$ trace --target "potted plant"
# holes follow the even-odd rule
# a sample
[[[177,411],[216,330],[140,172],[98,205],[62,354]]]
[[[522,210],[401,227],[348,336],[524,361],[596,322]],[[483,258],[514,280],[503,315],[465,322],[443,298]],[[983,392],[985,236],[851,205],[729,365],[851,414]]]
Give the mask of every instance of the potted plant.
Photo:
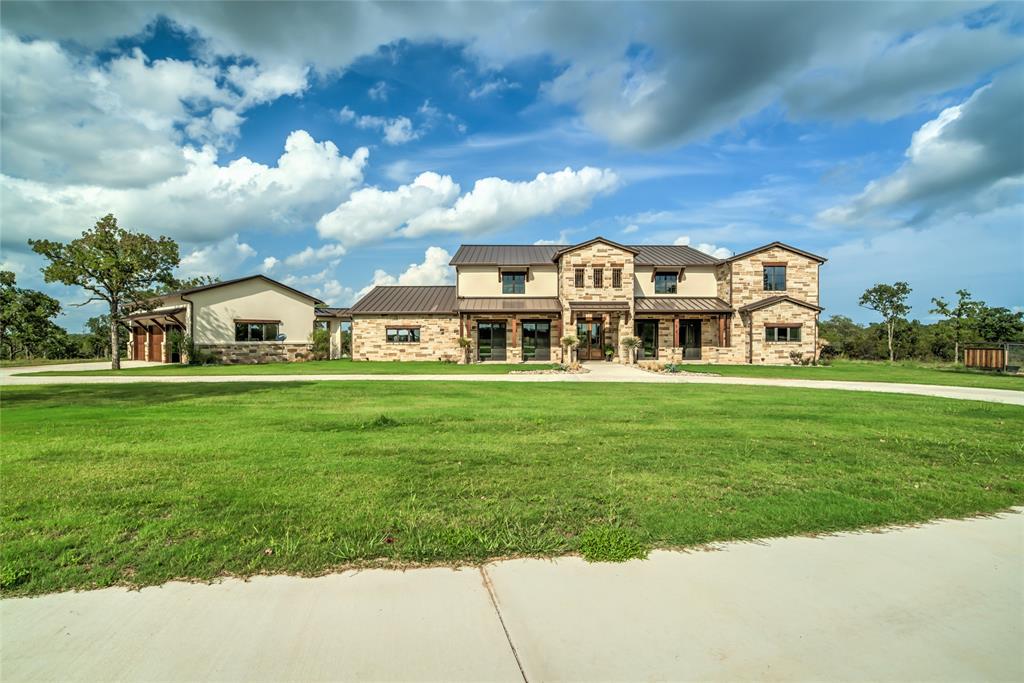
[[[636,363],[636,350],[642,346],[642,342],[639,338],[632,336],[627,336],[620,341],[625,350],[630,363]]]
[[[572,350],[578,346],[579,342],[578,338],[573,335],[567,335],[561,338],[561,344],[566,350],[569,356],[568,363],[572,363]]]
[[[606,345],[604,348],[604,354],[607,362],[611,362],[615,352],[614,346],[610,345]]]

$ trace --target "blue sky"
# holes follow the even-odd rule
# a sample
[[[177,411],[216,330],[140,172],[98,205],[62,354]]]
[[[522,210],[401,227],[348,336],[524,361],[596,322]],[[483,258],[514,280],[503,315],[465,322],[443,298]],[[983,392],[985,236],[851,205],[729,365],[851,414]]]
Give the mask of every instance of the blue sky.
[[[829,313],[872,320],[856,303],[859,293],[876,282],[909,281],[915,317],[927,319],[930,299],[965,288],[993,305],[1024,306],[1024,43],[1020,5],[782,3],[574,4],[304,4],[20,3],[5,5],[2,29],[2,258],[23,285],[47,290],[67,304],[61,323],[75,331],[99,307],[74,308],[82,293],[42,282],[39,259],[27,250],[27,238],[71,239],[108,211],[132,229],[172,236],[182,245],[182,275],[211,274],[226,278],[260,271],[342,306],[376,283],[432,284],[452,281],[447,260],[460,243],[574,242],[600,235],[627,243],[686,243],[719,256],[778,239],[829,258],[822,272],[822,301]]]

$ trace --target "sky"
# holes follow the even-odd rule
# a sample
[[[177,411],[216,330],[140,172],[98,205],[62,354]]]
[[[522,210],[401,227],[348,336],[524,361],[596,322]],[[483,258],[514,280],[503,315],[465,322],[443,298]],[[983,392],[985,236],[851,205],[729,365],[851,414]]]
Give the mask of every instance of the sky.
[[[461,243],[573,243],[600,235],[626,244],[688,244],[719,258],[776,240],[822,255],[821,297],[826,313],[871,322],[875,314],[856,305],[861,292],[877,282],[909,281],[914,317],[930,321],[930,300],[965,288],[991,305],[1024,307],[1024,5],[951,3],[357,3],[5,3],[0,14],[0,261],[24,287],[42,289],[65,304],[59,323],[73,331],[104,309],[77,289],[44,282],[28,238],[71,240],[110,212],[128,229],[173,237],[181,246],[180,276],[265,274],[338,306],[348,305],[375,284],[442,284],[454,281],[449,259]]]

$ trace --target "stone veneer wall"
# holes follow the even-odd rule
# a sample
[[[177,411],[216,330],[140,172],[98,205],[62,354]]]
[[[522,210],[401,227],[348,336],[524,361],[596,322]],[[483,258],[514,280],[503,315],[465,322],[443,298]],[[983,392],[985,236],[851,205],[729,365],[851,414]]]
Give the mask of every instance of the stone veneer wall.
[[[750,315],[751,325],[750,329],[752,358],[752,364],[792,364],[791,351],[799,351],[807,358],[814,358],[816,353],[816,341],[817,315],[815,311],[792,303],[784,302],[768,308],[755,311]],[[801,342],[765,342],[765,323],[798,323],[802,325]]]
[[[818,262],[782,248],[774,247],[731,263],[732,305],[737,308],[771,297],[785,295],[817,305],[819,301],[818,282]],[[763,266],[765,262],[786,263],[786,291],[765,291],[763,287]],[[726,295],[725,300],[731,301]]]
[[[482,314],[465,316],[471,342],[470,356],[471,362],[478,362],[478,330],[477,323],[481,321],[506,322],[506,362],[513,363],[522,362],[521,326],[523,321],[546,320],[551,321],[550,362],[557,363],[562,362],[563,351],[561,345],[561,333],[562,322],[560,318],[551,314],[517,314],[513,315],[503,314]]]
[[[209,351],[217,362],[227,364],[252,364],[276,362],[286,362],[308,360],[312,358],[312,345],[308,343],[266,342],[237,342],[225,344],[198,344],[197,349]]]
[[[458,346],[459,332],[459,318],[455,315],[424,315],[415,317],[399,316],[356,316],[352,322],[352,359],[359,360],[446,360],[461,362],[465,352]],[[385,329],[389,327],[420,327],[420,343],[387,343]]]
[[[575,320],[569,305],[569,301],[623,301],[629,304],[628,313],[617,311],[603,318],[604,326],[603,331],[604,343],[616,346],[616,352],[620,362],[629,362],[627,356],[617,344],[624,337],[632,335],[632,321],[634,313],[634,255],[600,241],[562,255],[559,261],[559,295],[563,308],[563,324],[568,334],[576,335]],[[585,268],[584,288],[575,287],[575,268]],[[622,280],[620,289],[612,286],[612,272],[614,268],[622,268]],[[598,268],[603,270],[603,287],[593,286],[593,271]],[[586,319],[586,314],[578,316],[581,320]]]
[[[745,363],[745,347],[738,347],[735,343],[731,346],[719,346],[718,333],[718,317],[714,315],[679,315],[680,320],[700,319],[701,323],[701,360],[690,362],[710,363]],[[683,362],[683,347],[674,347],[674,318],[651,315],[640,315],[637,319],[655,319],[659,320],[658,331],[658,362]]]

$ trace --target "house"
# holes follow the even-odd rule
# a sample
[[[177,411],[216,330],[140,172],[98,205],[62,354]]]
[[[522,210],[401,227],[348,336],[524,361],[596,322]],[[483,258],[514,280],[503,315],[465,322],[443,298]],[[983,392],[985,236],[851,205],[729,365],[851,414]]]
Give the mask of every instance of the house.
[[[324,307],[321,300],[263,275],[256,275],[163,294],[156,308],[127,316],[125,320],[132,330],[127,351],[131,359],[170,363],[184,361],[169,341],[176,333],[190,336],[196,348],[207,352],[221,362],[234,363],[301,360],[311,356],[311,334],[316,327],[329,330],[331,341],[330,356],[340,358],[342,325],[346,322],[345,309]]]
[[[340,357],[342,328],[350,325],[351,355],[355,360],[567,361],[562,339],[570,334],[579,340],[572,356],[580,360],[602,360],[609,348],[618,361],[630,361],[620,342],[628,336],[640,339],[639,359],[677,362],[789,364],[794,353],[808,359],[816,357],[819,307],[819,269],[826,259],[777,241],[726,259],[717,259],[685,245],[622,245],[600,237],[575,245],[462,245],[450,262],[457,272],[455,286],[376,286],[349,309],[326,308],[320,300],[261,275],[165,294],[159,308],[132,316],[132,357],[175,362],[162,341],[170,328],[191,334],[198,349],[206,349],[227,363],[301,359],[310,356],[310,336],[315,325],[331,331],[331,358]]]
[[[777,241],[726,259],[717,259],[687,246],[622,245],[600,237],[575,245],[462,245],[449,263],[457,269],[455,286],[378,286],[351,307],[352,357],[367,360],[438,359],[462,360],[464,353],[459,338],[469,339],[469,359],[477,361],[567,361],[561,341],[566,334],[578,338],[575,357],[581,360],[601,360],[609,347],[617,359],[628,360],[619,342],[630,335],[641,339],[640,358],[676,362],[789,364],[793,351],[808,359],[816,356],[819,307],[819,268],[826,259]]]

